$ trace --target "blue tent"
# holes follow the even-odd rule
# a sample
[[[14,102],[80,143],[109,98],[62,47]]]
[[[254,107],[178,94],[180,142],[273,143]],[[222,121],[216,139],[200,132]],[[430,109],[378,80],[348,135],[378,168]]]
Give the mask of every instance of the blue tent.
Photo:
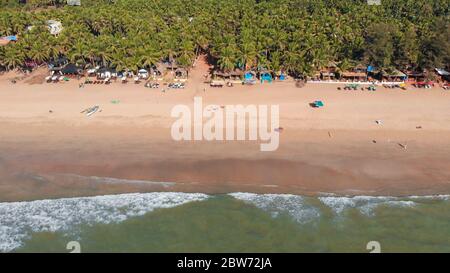
[[[260,72],[260,80],[262,84],[265,81],[269,82],[270,84],[273,80],[272,76],[270,72]]]
[[[254,78],[254,74],[251,72],[246,72],[244,75],[244,79],[247,80],[253,80]]]

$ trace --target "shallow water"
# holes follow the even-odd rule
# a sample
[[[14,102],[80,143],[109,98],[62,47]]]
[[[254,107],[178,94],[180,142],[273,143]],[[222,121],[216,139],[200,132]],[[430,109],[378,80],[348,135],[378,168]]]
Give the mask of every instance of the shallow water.
[[[366,248],[368,241],[379,241],[382,252],[450,252],[450,196],[438,196],[398,198],[392,197],[337,197],[333,196],[309,197],[290,195],[263,195],[244,193],[214,196],[202,194],[172,193],[135,194],[11,203],[0,203],[0,250],[24,252],[68,252],[65,245],[70,241],[79,241],[82,252],[369,252]]]

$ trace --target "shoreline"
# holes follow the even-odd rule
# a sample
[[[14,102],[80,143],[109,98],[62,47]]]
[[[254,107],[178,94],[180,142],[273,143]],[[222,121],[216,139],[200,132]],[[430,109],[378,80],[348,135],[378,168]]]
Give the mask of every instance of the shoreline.
[[[101,86],[91,86],[79,89],[76,80],[59,84],[36,84],[18,83],[13,85],[0,76],[0,202],[136,192],[169,191],[216,193],[243,192],[313,195],[324,192],[342,195],[373,195],[394,196],[450,194],[450,118],[448,114],[450,103],[449,92],[435,88],[431,89],[392,90],[381,87],[376,92],[360,91],[340,91],[326,84],[315,84],[296,89],[294,82],[287,82],[216,89],[210,88],[202,83],[203,72],[194,70],[185,89],[162,92],[134,84]],[[233,104],[278,104],[280,108],[280,147],[276,152],[260,152],[258,142],[246,141],[218,142],[174,142],[170,136],[170,126],[176,119],[170,117],[170,109],[179,103],[191,107],[195,96],[202,96],[205,105],[210,104],[224,105]],[[177,182],[165,187],[157,184],[133,183],[108,183],[63,177],[68,174],[89,177],[102,177],[143,181]],[[94,105],[100,105],[101,110],[89,118],[79,112]],[[319,99],[325,102],[324,109],[309,108],[309,102]],[[381,120],[383,124],[376,124],[375,120]]]
[[[449,149],[444,136],[450,139],[450,132],[438,133],[444,138],[431,144],[424,143],[435,136],[437,132],[423,132],[411,143],[406,151],[396,144],[412,134],[408,131],[390,131],[391,142],[386,140],[386,132],[348,131],[334,131],[332,140],[324,130],[284,132],[280,141],[280,149],[273,153],[260,153],[258,143],[238,142],[229,143],[201,142],[179,143],[170,141],[158,133],[161,129],[142,129],[124,134],[113,133],[114,130],[124,131],[131,127],[96,126],[89,128],[77,126],[64,127],[65,134],[49,136],[20,125],[21,132],[8,129],[9,135],[3,134],[0,146],[1,155],[0,182],[0,201],[32,200],[46,198],[73,197],[138,192],[171,191],[217,194],[234,192],[279,193],[314,196],[324,192],[340,195],[401,196],[446,194],[450,193]],[[62,131],[61,127],[45,127],[46,131]],[[374,137],[381,139],[376,145],[369,141]],[[146,134],[153,136],[150,140],[141,136]],[[113,184],[103,180],[117,179]],[[97,135],[95,130],[106,131]],[[161,185],[153,182],[163,182],[170,183]],[[4,123],[0,123],[3,128],[9,128]],[[23,129],[30,135],[24,136]],[[126,139],[126,143],[121,141],[122,136]],[[77,130],[87,130],[81,134]]]

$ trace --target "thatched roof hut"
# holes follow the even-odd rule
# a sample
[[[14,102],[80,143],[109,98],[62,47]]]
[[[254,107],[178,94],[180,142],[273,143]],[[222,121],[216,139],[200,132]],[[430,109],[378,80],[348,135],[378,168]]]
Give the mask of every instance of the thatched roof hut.
[[[155,65],[153,65],[150,69],[150,74],[154,77],[159,77],[163,76],[164,71],[168,70],[167,69],[167,66],[163,63],[159,63]]]
[[[366,79],[367,77],[367,73],[363,72],[350,71],[346,71],[346,72],[341,73],[341,77],[345,79],[358,80]]]
[[[48,65],[49,70],[53,71],[57,71],[61,70],[64,66],[68,64],[69,61],[68,60],[66,57],[59,57],[49,62]]]
[[[227,79],[231,77],[231,73],[219,71],[214,71],[213,74],[213,78],[216,79]]]
[[[412,79],[416,81],[422,81],[426,79],[427,77],[426,72],[422,70],[423,71],[413,71],[407,70],[409,71],[404,71],[404,75],[405,73],[408,79]]]
[[[407,79],[407,75],[404,73],[396,69],[391,70],[393,71],[387,71],[385,70],[380,73],[381,78],[389,81],[393,80],[394,81],[403,81]]]
[[[175,79],[187,79],[188,75],[188,71],[185,68],[179,67],[175,70]]]
[[[77,75],[81,74],[82,71],[83,70],[74,64],[68,64],[63,68],[61,69],[61,73],[65,75]]]

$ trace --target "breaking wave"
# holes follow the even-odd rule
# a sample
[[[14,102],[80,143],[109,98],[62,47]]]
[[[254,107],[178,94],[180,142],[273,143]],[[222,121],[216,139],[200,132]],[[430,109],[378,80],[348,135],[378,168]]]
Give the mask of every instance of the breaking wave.
[[[354,208],[358,209],[361,213],[367,216],[374,216],[374,210],[381,205],[395,207],[413,207],[417,204],[413,201],[409,200],[402,200],[398,198],[394,197],[382,197],[360,196],[353,197],[319,197],[320,201],[331,209],[337,214],[340,214],[346,210],[350,208]]]
[[[232,193],[228,195],[253,205],[269,212],[275,217],[282,212],[287,213],[298,222],[303,223],[313,220],[321,216],[321,207],[312,201],[316,198],[285,194],[264,194],[242,193]],[[450,200],[450,195],[417,196],[405,197],[385,197],[363,196],[346,197],[328,196],[317,197],[320,203],[331,209],[336,215],[340,215],[349,209],[356,209],[366,216],[374,216],[376,208],[381,206],[411,208],[414,207],[426,201],[435,200],[441,200],[446,201]]]
[[[303,223],[308,222],[316,218],[320,217],[320,210],[313,206],[308,204],[305,197],[300,196],[296,195],[284,194],[264,194],[242,193],[231,193],[229,195],[235,198],[254,205],[259,208],[268,211],[276,218],[280,213],[286,213],[290,215],[296,222]]]
[[[21,246],[24,240],[28,238],[33,232],[55,231],[70,232],[76,231],[77,226],[83,224],[91,225],[99,223],[104,224],[121,222],[133,216],[140,216],[159,208],[170,208],[195,201],[203,201],[213,197],[205,194],[191,193],[157,192],[159,193],[139,193],[76,198],[70,198],[24,202],[0,203],[0,252],[6,252],[11,251]],[[424,203],[450,201],[450,195],[398,197],[377,197],[365,196],[343,197],[332,196],[325,194],[320,197],[309,197],[287,194],[259,194],[238,192],[227,194],[233,198],[252,205],[269,213],[275,218],[282,214],[287,214],[300,224],[310,223],[321,218],[325,210],[331,210],[334,216],[342,216],[348,209],[355,209],[365,216],[371,217],[376,214],[376,208],[382,206],[404,208],[413,208]]]
[[[31,232],[40,232],[49,231],[51,232],[68,230],[79,224],[112,223],[120,222],[134,216],[139,216],[158,208],[170,208],[194,201],[202,201],[209,197],[204,194],[174,193],[146,193],[111,195],[91,197],[71,198],[25,202],[0,203],[0,252],[7,252],[12,250],[21,246],[23,240],[27,238]]]

